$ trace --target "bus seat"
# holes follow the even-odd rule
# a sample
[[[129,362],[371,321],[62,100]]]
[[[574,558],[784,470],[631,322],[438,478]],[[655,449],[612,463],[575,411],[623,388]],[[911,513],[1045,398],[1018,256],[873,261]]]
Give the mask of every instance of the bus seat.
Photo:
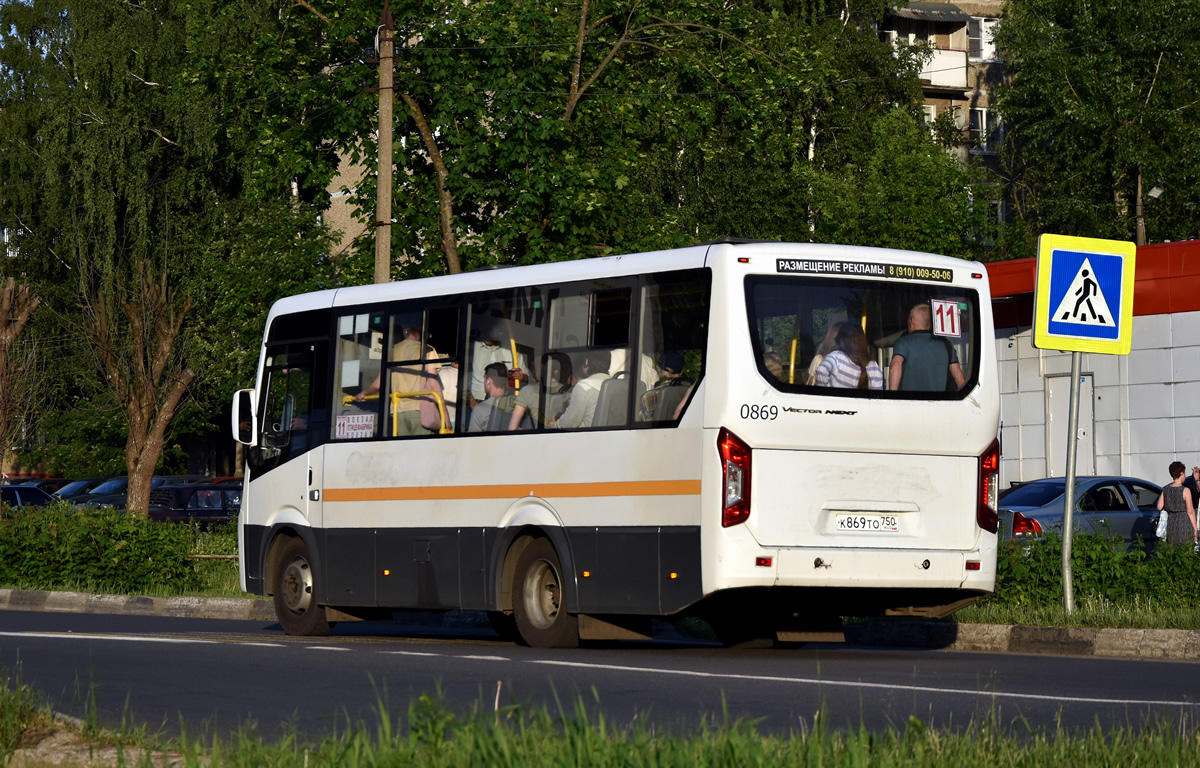
[[[603,382],[600,389],[592,426],[622,426],[628,424],[630,419],[629,398],[629,379],[623,370]],[[639,380],[638,385],[638,398],[644,393],[644,388]]]
[[[688,393],[691,381],[680,380],[662,388],[660,393],[651,418],[656,421],[667,421],[672,420],[676,409]]]

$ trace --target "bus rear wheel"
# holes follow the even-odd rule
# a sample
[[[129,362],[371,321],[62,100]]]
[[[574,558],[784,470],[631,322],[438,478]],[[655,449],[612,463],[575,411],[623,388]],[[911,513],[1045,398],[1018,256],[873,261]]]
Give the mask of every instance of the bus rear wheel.
[[[300,538],[292,538],[284,545],[276,561],[273,600],[277,619],[287,635],[312,636],[328,635],[335,624],[327,620],[324,608],[319,605],[314,573],[306,546]]]
[[[515,571],[513,590],[513,604],[516,627],[522,641],[532,647],[576,647],[579,642],[577,617],[569,613],[561,564],[553,545],[546,539],[534,539],[519,556]]]

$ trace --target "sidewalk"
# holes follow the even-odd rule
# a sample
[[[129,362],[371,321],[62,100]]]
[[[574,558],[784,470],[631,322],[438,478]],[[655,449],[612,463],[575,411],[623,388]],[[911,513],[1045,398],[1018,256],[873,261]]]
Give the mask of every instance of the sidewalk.
[[[890,621],[846,625],[846,641],[851,644],[888,647],[940,649],[1008,653],[1031,653],[1150,659],[1200,660],[1200,630],[1164,630],[1039,627],[921,621]],[[69,592],[0,589],[0,610],[12,610],[249,620],[261,622],[276,621],[272,600],[259,598],[136,597]],[[447,629],[477,629],[488,626],[482,612],[450,611],[439,614],[419,614],[424,620]]]

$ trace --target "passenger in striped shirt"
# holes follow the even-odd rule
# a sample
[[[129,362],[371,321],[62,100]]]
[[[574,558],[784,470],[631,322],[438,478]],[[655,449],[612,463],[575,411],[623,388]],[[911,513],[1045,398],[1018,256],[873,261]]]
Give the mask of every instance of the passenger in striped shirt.
[[[835,349],[828,354],[816,370],[816,386],[883,390],[883,378],[882,371],[877,363],[870,358],[865,334],[858,324],[848,321],[837,332]]]

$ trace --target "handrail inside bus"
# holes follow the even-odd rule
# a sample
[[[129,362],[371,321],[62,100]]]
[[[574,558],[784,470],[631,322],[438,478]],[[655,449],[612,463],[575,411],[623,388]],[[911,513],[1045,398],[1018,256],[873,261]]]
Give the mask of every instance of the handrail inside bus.
[[[442,393],[437,391],[430,390],[428,391],[406,392],[393,392],[389,394],[392,404],[391,408],[393,420],[393,437],[398,435],[398,406],[401,399],[425,397],[431,397],[438,406],[440,422],[439,434],[450,434],[454,431],[447,426],[447,418],[444,400]],[[353,405],[356,401],[356,396],[346,394],[343,398],[343,406]],[[364,400],[377,400],[380,396],[376,393],[365,395]]]
[[[795,384],[795,369],[798,338],[794,336],[791,345],[791,350],[789,372],[789,384]]]

